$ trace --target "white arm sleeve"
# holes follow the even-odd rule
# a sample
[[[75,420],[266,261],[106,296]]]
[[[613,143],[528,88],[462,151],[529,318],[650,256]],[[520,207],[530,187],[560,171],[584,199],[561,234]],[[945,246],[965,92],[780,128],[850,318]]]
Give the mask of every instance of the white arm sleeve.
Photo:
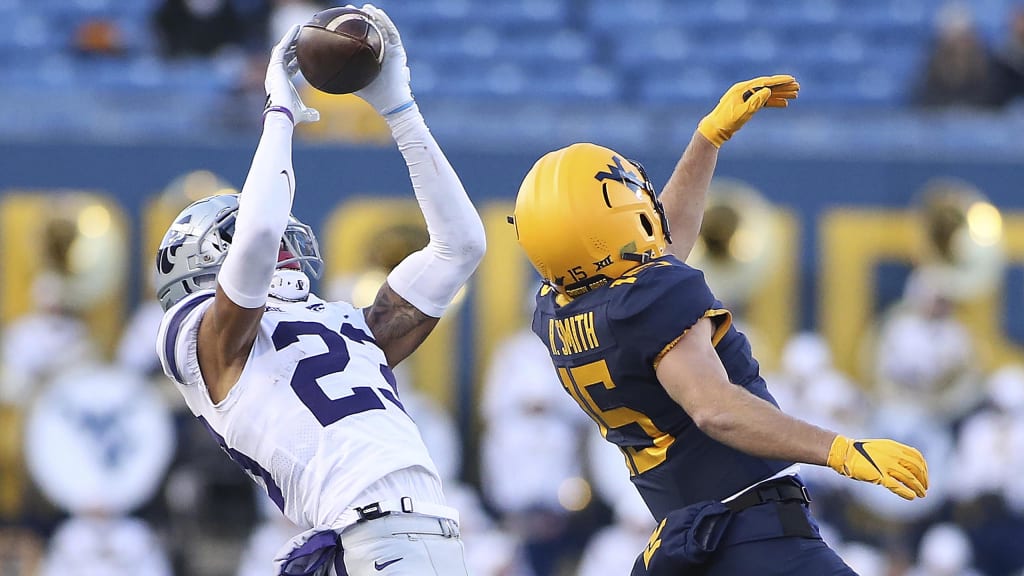
[[[272,111],[265,117],[263,133],[240,196],[234,236],[227,256],[218,275],[218,283],[230,300],[242,308],[258,308],[265,304],[278,258],[278,249],[289,219],[294,188],[294,175],[292,167],[292,121],[281,112]]]
[[[483,225],[461,182],[427,127],[417,107],[413,106],[393,119],[388,118],[395,139],[408,167],[415,195],[426,222],[430,240],[425,248],[406,257],[388,276],[387,282],[395,292],[426,315],[439,318],[474,271],[484,255],[486,244]]]

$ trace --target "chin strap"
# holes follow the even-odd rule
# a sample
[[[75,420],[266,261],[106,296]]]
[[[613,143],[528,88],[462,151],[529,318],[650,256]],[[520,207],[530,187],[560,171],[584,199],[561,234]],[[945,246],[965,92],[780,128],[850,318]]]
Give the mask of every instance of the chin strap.
[[[276,299],[291,302],[307,301],[310,291],[310,281],[306,274],[299,270],[287,269],[276,269],[270,283],[269,296]]]

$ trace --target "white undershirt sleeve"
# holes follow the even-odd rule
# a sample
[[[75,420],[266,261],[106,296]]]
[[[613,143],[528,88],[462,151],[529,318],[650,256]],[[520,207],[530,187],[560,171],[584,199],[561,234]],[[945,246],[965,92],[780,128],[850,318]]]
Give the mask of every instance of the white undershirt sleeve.
[[[388,120],[395,140],[406,162],[417,201],[426,221],[430,240],[425,248],[406,257],[388,276],[387,282],[394,291],[426,315],[439,318],[460,289],[470,277],[484,255],[486,244],[483,225],[461,182],[427,127],[417,107],[413,106]]]
[[[271,111],[266,116],[262,135],[239,199],[239,207],[232,243],[216,280],[230,300],[242,308],[258,308],[265,304],[278,258],[278,249],[289,219],[294,189],[294,174],[292,166],[292,122],[283,112]]]

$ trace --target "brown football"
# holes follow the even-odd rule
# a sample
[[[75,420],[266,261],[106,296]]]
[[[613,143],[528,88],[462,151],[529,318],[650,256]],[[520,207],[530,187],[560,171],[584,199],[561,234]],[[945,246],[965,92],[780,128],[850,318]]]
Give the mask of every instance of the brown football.
[[[310,21],[303,26],[297,40],[296,55],[300,70],[310,85],[322,91],[333,94],[347,94],[363,88],[373,81],[380,72],[384,53],[384,45],[381,32],[366,13],[354,8],[336,7],[316,13]]]

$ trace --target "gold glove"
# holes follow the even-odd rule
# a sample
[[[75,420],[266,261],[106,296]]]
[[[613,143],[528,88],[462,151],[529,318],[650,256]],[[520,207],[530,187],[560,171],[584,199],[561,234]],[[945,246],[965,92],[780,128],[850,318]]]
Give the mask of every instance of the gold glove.
[[[919,451],[909,446],[887,439],[852,440],[841,435],[837,435],[831,446],[827,462],[828,466],[840,474],[854,479],[884,486],[904,499],[912,500],[916,497],[924,497],[928,486],[927,462]]]
[[[737,131],[759,110],[764,107],[772,107],[783,108],[788,106],[788,101],[797,98],[800,86],[792,75],[775,75],[756,78],[735,84],[724,94],[715,108],[699,122],[698,131],[718,148]]]

